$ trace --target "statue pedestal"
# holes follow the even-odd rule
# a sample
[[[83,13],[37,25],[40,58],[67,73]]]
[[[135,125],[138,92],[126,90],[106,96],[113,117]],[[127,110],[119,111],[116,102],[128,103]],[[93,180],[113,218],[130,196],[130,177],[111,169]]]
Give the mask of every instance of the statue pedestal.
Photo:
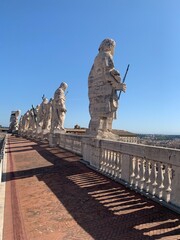
[[[38,126],[36,130],[36,139],[41,139],[42,131],[42,127]]]
[[[64,129],[54,129],[53,134],[61,134],[62,132],[62,134],[66,133],[66,130]]]
[[[52,147],[56,147],[58,145],[60,136],[59,135],[59,134],[50,133],[49,136],[49,146]]]
[[[120,139],[119,135],[115,134],[110,131],[96,130],[98,131],[91,131],[89,128],[86,133],[91,137],[95,138],[96,139],[106,139],[119,141]]]
[[[83,143],[83,150],[82,154],[83,156],[83,160],[87,162],[92,166],[97,169],[99,169],[100,165],[100,159],[101,149],[100,151],[101,140],[90,136],[82,139]]]
[[[51,132],[47,129],[43,129],[41,139],[44,140],[42,139],[47,140],[48,140],[49,136],[49,132]]]

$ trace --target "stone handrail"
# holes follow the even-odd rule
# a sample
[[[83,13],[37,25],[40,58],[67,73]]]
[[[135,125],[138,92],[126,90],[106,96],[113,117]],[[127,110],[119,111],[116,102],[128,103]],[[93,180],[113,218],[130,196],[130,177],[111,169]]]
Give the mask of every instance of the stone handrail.
[[[65,149],[80,155],[82,155],[82,136],[71,134],[66,134],[60,133],[62,134],[56,133],[58,134],[50,134],[49,137],[49,143],[51,147],[56,146],[58,146]]]
[[[70,151],[71,151],[77,154],[82,155],[82,137],[77,135],[69,134],[61,134],[59,139],[58,146]]]
[[[180,189],[179,185],[180,175],[180,150],[169,149],[167,148],[155,147],[137,144],[133,144],[108,141],[103,140],[101,143],[100,163],[99,167],[100,171],[112,177],[112,178],[121,180],[126,185],[157,201],[163,203],[172,209],[177,207],[176,210],[180,212]]]
[[[3,138],[1,147],[0,152],[0,183],[2,181],[2,177],[3,167],[3,161],[5,153],[5,148],[6,140],[6,136],[3,137],[5,138]]]

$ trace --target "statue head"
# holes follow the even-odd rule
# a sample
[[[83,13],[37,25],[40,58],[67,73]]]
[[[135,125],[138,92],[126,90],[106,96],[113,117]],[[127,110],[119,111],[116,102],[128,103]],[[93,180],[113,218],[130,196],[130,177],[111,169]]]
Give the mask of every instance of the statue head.
[[[48,103],[48,99],[44,97],[43,99],[43,103],[47,104]]]
[[[66,90],[68,86],[65,82],[63,82],[60,84],[60,88],[63,88],[61,89]]]
[[[115,46],[116,44],[114,40],[112,39],[104,39],[100,45],[98,50],[100,51],[98,52],[105,51],[106,52],[107,51],[111,51],[111,52],[113,56]]]

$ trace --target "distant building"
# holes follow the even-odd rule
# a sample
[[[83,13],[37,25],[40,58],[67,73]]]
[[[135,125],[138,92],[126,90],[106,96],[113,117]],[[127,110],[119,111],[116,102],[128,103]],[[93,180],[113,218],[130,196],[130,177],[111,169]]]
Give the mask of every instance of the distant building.
[[[126,142],[137,143],[138,138],[136,134],[126,131],[122,130],[113,129],[112,132],[113,133],[119,135],[120,139],[120,141]]]

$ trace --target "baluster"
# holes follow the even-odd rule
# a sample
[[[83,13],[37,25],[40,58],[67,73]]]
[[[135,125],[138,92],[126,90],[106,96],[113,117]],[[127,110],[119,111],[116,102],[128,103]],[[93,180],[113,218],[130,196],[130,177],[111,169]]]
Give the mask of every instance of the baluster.
[[[148,179],[147,179],[146,183],[149,184],[151,183],[151,162],[152,161],[148,160],[147,165],[147,175]]]
[[[158,167],[157,162],[153,162],[152,169],[153,173],[153,177],[154,181],[152,185],[154,186],[154,187],[158,185],[157,181],[157,177],[158,169],[157,171]]]
[[[164,177],[165,167],[161,162],[160,164],[160,184],[159,188],[162,189],[164,189]]]
[[[100,164],[100,171],[103,171],[104,165],[104,161],[105,155],[104,157],[105,153],[105,151],[106,150],[102,149],[101,159]]]
[[[118,178],[119,176],[118,177],[119,173],[119,154],[120,153],[116,152],[116,158],[115,163],[116,161],[115,174],[115,178]]]
[[[140,172],[141,160],[142,159],[138,158],[137,163],[137,174],[136,179],[139,180],[140,178]]]
[[[120,153],[118,153],[119,165],[119,178],[121,178],[122,170],[122,161],[123,155]]]
[[[108,169],[107,173],[109,174],[110,173],[111,163],[111,152],[112,151],[108,150]]]
[[[141,172],[142,176],[141,181],[144,182],[145,180],[145,165],[146,161],[144,158],[141,163]]]
[[[113,155],[113,151],[110,151],[110,155],[109,164],[109,170],[108,172],[111,176],[112,172],[112,167]]]
[[[113,152],[112,166],[112,174],[113,178],[115,175],[116,161],[116,156],[117,152]]]
[[[168,188],[167,186],[166,192],[171,192],[172,190],[171,186],[172,182],[172,167],[169,165],[168,164],[167,171],[167,176],[168,184],[167,182]]]
[[[151,164],[151,160],[147,160],[146,165],[146,172],[147,176],[146,187],[146,192],[149,193],[150,188],[151,178],[152,168],[151,170],[152,165]]]
[[[142,159],[141,163],[141,167],[140,171],[142,175],[140,182],[141,180],[141,184],[140,189],[142,190],[144,188],[145,176],[145,169],[146,171],[145,166],[146,160],[144,159]]]
[[[139,183],[140,175],[140,168],[141,160],[139,157],[136,162],[136,166],[135,171],[136,169],[136,175],[135,180],[136,178],[135,187],[137,188]]]
[[[157,162],[154,162],[153,160],[152,165],[152,175],[153,179],[152,188],[152,195],[155,195],[156,194],[156,190],[158,183],[157,184],[157,179],[158,167]]]
[[[169,202],[170,200],[171,193],[172,189],[171,190],[172,178],[172,167],[173,166],[169,165],[167,167],[167,174],[166,172],[167,178],[167,182],[166,197],[166,201]]]
[[[106,167],[106,173],[110,172],[109,171],[110,157],[110,152],[111,151],[107,150],[107,157],[106,164],[107,162]]]
[[[118,152],[116,154],[116,166],[115,173],[115,177],[120,178],[121,178],[121,171],[122,171],[121,167],[121,163],[122,159],[121,161],[122,154]]]
[[[133,157],[131,161],[132,170],[131,171],[131,176],[130,174],[131,180],[130,181],[132,182],[130,182],[132,186],[133,182],[134,184],[135,173],[136,159],[136,157]]]
[[[103,172],[106,172],[107,164],[107,151],[108,150],[104,149],[104,159],[103,168]]]
[[[165,166],[161,163],[159,163],[159,179],[160,177],[159,181],[160,179],[159,193],[159,198],[162,199],[163,195],[163,189],[165,188],[164,185],[164,180]]]

